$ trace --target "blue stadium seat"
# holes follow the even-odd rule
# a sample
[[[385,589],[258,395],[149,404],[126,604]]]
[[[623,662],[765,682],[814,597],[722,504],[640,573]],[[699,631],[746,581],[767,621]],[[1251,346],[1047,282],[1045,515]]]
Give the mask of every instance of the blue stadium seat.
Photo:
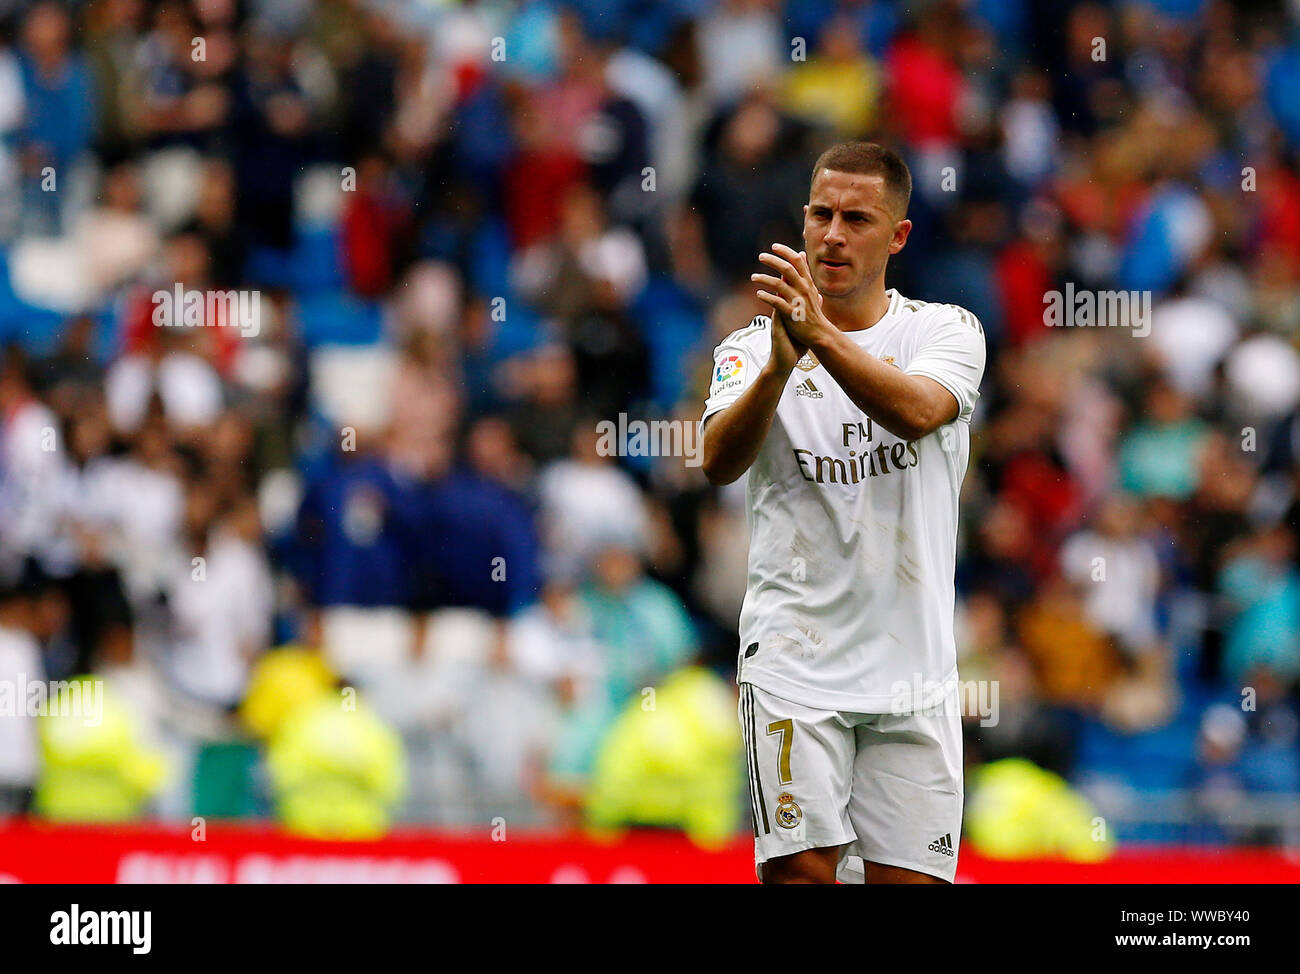
[[[310,348],[325,344],[360,345],[372,344],[381,340],[383,329],[383,313],[380,303],[358,298],[342,290],[331,290],[303,296],[299,303],[299,318],[303,342]]]
[[[7,251],[0,247],[0,344],[17,342],[34,355],[42,355],[52,351],[57,343],[66,315],[52,310],[35,307],[23,301],[13,290],[10,279]]]
[[[340,242],[338,228],[333,226],[299,226],[295,246],[290,259],[292,284],[295,293],[300,296],[344,287],[345,281],[341,264]]]
[[[1098,720],[1086,719],[1080,724],[1078,771],[1082,773],[1104,773],[1111,777],[1121,777],[1129,785],[1150,788],[1175,788],[1184,784],[1195,762],[1195,722],[1180,718],[1165,727],[1143,733],[1128,735],[1116,733]]]

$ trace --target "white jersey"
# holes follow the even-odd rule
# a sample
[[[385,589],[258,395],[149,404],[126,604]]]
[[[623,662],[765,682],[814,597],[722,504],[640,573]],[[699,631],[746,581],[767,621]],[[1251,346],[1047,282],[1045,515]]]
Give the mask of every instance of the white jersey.
[[[954,582],[959,495],[969,458],[969,424],[987,357],[983,332],[976,317],[961,307],[909,300],[891,288],[888,312],[870,328],[845,333],[866,352],[910,374],[931,377],[951,392],[959,404],[958,418],[917,441],[903,441],[871,421],[809,352],[791,373],[765,442],[746,476],[750,538],[747,590],[740,617],[740,671],[737,679],[804,706],[857,713],[895,713],[928,706],[948,694],[955,679]],[[733,332],[715,350],[711,389],[701,421],[734,403],[770,358],[770,317],[758,316],[746,327]]]

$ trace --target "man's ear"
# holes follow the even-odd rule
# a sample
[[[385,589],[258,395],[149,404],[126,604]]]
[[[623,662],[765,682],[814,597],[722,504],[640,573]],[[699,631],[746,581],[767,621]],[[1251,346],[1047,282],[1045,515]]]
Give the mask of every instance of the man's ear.
[[[891,255],[896,254],[903,249],[910,234],[912,223],[910,220],[905,219],[900,221],[895,225],[893,238],[891,240],[889,251]]]

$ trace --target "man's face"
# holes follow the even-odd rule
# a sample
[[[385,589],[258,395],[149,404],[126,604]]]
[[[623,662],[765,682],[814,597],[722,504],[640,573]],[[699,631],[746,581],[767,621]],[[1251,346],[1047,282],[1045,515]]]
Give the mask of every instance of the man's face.
[[[869,288],[883,273],[889,256],[902,250],[911,228],[911,221],[900,219],[892,208],[883,176],[855,174],[823,169],[814,178],[809,202],[804,208],[804,244],[814,283],[825,297],[844,298]]]

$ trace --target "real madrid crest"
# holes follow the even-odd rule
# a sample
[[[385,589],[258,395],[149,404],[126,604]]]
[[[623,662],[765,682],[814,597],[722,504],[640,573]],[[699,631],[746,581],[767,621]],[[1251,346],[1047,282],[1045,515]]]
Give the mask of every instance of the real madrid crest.
[[[778,798],[775,814],[776,821],[779,826],[786,829],[794,829],[802,822],[802,810],[789,793],[782,793]]]
[[[796,363],[796,368],[807,372],[816,369],[820,363],[811,350],[806,352]]]

